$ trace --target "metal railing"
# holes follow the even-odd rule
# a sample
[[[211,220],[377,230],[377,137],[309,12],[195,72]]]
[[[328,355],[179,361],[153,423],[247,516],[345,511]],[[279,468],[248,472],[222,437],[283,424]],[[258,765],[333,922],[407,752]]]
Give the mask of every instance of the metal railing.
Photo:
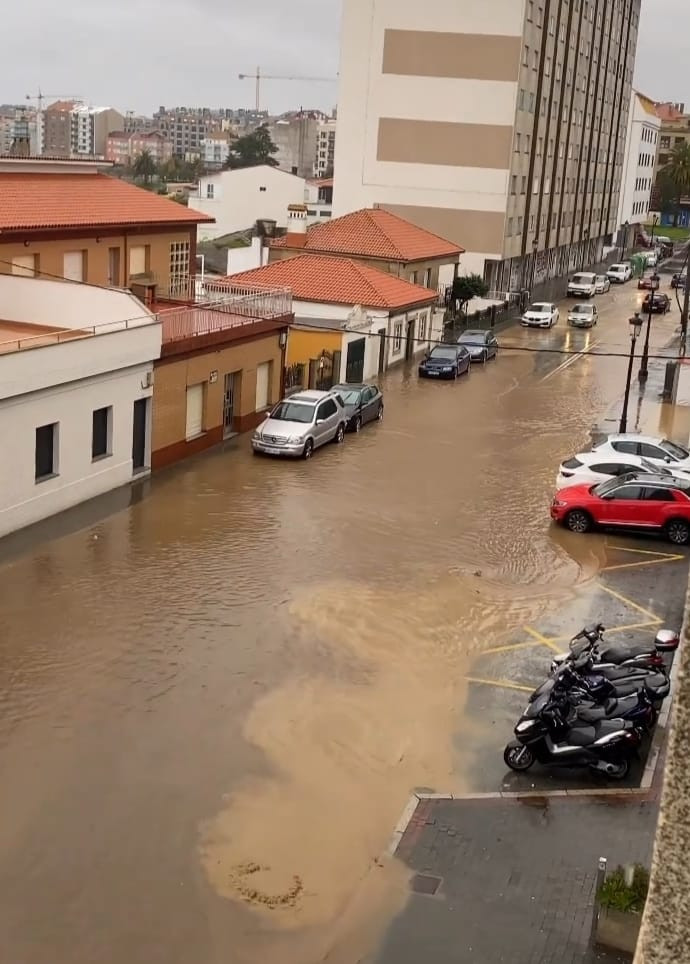
[[[235,283],[229,278],[203,279],[199,276],[163,279],[154,272],[130,278],[130,286],[140,288],[155,285],[154,303],[167,302],[174,306],[180,304],[187,306],[212,306],[217,309],[265,320],[281,317],[292,313],[292,293],[289,287],[270,287]]]
[[[141,316],[114,322],[109,322],[98,325],[84,326],[78,329],[54,328],[23,337],[7,339],[0,341],[0,355],[68,342],[141,327],[145,325],[158,323],[156,316],[143,315]]]

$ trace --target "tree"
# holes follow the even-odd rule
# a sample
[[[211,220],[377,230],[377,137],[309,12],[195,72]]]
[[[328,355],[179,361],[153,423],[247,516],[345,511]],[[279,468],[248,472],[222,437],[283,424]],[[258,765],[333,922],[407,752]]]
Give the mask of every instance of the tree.
[[[133,171],[135,178],[139,178],[143,180],[145,184],[149,184],[153,177],[158,173],[156,164],[152,156],[148,150],[144,149],[135,160],[133,167]]]
[[[452,297],[453,301],[458,303],[459,311],[462,312],[466,305],[472,298],[479,297],[483,297],[489,292],[489,286],[479,274],[471,274],[470,275],[458,276],[454,281],[452,287]]]
[[[661,185],[665,185],[667,189],[672,185],[675,190],[674,226],[677,226],[677,222],[681,199],[690,194],[690,144],[684,142],[675,146],[667,163],[660,173],[659,178]]]
[[[278,166],[278,163],[273,156],[279,150],[272,140],[267,124],[262,124],[253,131],[238,138],[232,146],[228,160],[225,167],[232,169],[244,168],[261,165]]]

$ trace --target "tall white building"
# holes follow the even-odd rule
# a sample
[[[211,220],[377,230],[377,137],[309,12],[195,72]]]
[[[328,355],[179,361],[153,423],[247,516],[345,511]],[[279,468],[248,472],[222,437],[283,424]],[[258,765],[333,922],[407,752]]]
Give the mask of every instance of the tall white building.
[[[633,91],[628,121],[623,178],[618,217],[620,229],[618,243],[623,251],[634,242],[637,228],[647,223],[650,209],[656,159],[661,121],[656,112],[654,103],[637,91]]]
[[[603,3],[590,0],[383,0],[343,0],[338,128],[335,156],[334,216],[377,204],[467,248],[462,269],[483,273],[493,289],[507,291],[560,277],[577,265],[595,262],[617,231],[620,186],[641,0]]]

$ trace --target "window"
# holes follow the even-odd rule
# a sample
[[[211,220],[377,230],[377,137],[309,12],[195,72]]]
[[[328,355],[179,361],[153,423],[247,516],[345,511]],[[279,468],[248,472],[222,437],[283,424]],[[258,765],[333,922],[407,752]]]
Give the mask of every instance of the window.
[[[148,269],[149,255],[149,246],[145,245],[135,245],[130,248],[129,255],[129,276],[145,275]]]
[[[424,279],[423,283],[425,287],[430,287],[431,281],[431,269],[427,268],[424,272]]]
[[[510,193],[514,195],[517,193],[517,175],[512,175],[511,178],[511,188]]]
[[[642,457],[660,460],[664,460],[667,454],[663,450],[656,446],[648,443],[639,443],[639,453]]]
[[[614,491],[610,496],[611,499],[616,500],[636,501],[642,499],[643,488],[639,485],[624,485]]]
[[[411,283],[416,284],[417,284],[418,276],[418,274],[415,270],[411,275],[410,279]]]
[[[63,256],[63,277],[67,280],[78,282],[82,282],[86,280],[86,260],[87,252],[84,250],[66,252]]]
[[[402,345],[403,325],[403,321],[397,321],[394,326],[393,351],[395,354],[401,350]]]
[[[675,502],[674,494],[670,490],[663,488],[645,487],[643,491],[643,498],[647,501]]]
[[[95,409],[92,414],[92,460],[98,459],[112,455],[112,406]]]
[[[190,241],[172,242],[170,245],[170,294],[186,294],[188,289],[189,283],[190,253]]]
[[[52,477],[58,474],[57,453],[58,423],[52,423],[35,428],[35,481],[39,482]]]
[[[418,340],[421,342],[426,340],[426,330],[427,318],[426,314],[422,314],[418,316]]]
[[[336,414],[338,410],[335,401],[332,399],[327,399],[318,408],[316,416],[317,421],[326,419]]]
[[[214,187],[215,187],[213,183],[208,183],[206,186],[206,195],[207,199],[214,199]]]
[[[186,423],[185,436],[186,440],[192,439],[202,434],[203,430],[203,382],[192,386],[188,386],[186,392]]]
[[[11,273],[16,276],[35,277],[38,273],[38,264],[39,256],[36,254],[16,256],[12,259],[12,269]]]
[[[255,410],[260,411],[269,407],[271,399],[271,389],[272,361],[257,364],[256,377]]]

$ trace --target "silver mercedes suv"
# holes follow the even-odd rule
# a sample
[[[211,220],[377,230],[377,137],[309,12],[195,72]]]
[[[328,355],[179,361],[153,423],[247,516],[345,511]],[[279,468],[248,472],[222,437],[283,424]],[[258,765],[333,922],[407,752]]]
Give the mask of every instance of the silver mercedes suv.
[[[347,415],[341,396],[336,392],[305,390],[280,401],[256,430],[252,438],[252,446],[255,454],[262,454],[310,458],[316,448],[330,441],[342,444],[345,434]]]

